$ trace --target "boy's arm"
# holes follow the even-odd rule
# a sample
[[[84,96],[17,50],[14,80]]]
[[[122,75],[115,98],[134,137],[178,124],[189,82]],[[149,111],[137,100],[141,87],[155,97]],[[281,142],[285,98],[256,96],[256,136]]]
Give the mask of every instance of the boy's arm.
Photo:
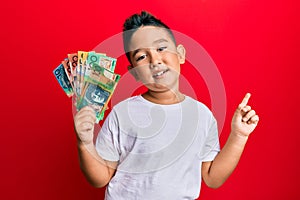
[[[85,107],[78,112],[74,118],[74,123],[78,141],[78,151],[81,170],[92,186],[97,187],[103,187],[108,184],[115,172],[118,162],[110,162],[102,159],[97,153],[93,142],[94,130],[94,123],[96,120],[94,110],[88,107]]]
[[[227,141],[220,153],[215,157],[214,161],[208,162],[203,162],[202,167],[202,176],[204,181],[209,187],[214,188],[218,188],[223,184],[233,171],[237,165],[241,156],[249,136],[258,124],[259,118],[251,107],[247,105],[250,95],[251,94],[247,93],[242,102],[238,107],[232,119],[231,132]]]

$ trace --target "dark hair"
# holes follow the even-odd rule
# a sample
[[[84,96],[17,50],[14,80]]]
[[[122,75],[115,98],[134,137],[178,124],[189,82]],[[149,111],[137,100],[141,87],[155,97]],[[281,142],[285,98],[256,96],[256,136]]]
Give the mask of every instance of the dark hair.
[[[126,19],[123,26],[123,40],[124,50],[129,61],[131,64],[129,53],[128,45],[130,41],[132,36],[138,28],[142,27],[143,26],[152,26],[164,28],[169,34],[174,43],[176,44],[176,41],[174,36],[173,33],[169,27],[160,20],[151,14],[145,11],[142,11],[141,14],[135,14]]]

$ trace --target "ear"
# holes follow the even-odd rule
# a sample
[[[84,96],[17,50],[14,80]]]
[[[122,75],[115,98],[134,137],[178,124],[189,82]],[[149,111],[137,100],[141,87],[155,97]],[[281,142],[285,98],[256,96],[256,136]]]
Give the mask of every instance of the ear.
[[[135,68],[131,65],[130,64],[127,68],[130,73],[136,80],[137,81],[139,81],[138,74],[137,76],[136,69],[133,69]]]
[[[177,51],[179,58],[180,64],[184,64],[185,63],[185,59],[186,51],[183,45],[179,44],[177,47]]]

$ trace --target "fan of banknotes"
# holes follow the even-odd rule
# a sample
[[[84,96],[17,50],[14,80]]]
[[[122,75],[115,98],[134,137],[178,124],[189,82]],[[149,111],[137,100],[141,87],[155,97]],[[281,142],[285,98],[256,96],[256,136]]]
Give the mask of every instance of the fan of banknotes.
[[[68,97],[73,96],[75,107],[79,110],[85,106],[90,106],[94,109],[96,113],[97,123],[102,120],[109,101],[113,93],[120,78],[120,75],[114,73],[115,68],[117,59],[115,58],[109,57],[102,53],[98,53],[93,51],[87,52],[83,51],[79,51],[76,53],[68,54],[68,57],[64,59],[60,65],[56,68],[55,68],[53,72],[57,80],[64,91]]]

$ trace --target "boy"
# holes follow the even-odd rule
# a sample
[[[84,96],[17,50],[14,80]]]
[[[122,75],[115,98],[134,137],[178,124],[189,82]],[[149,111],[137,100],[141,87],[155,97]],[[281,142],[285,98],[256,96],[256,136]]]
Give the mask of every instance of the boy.
[[[251,94],[246,95],[233,116],[230,135],[223,149],[220,152],[216,121],[211,112],[201,103],[183,94],[179,90],[180,65],[185,62],[185,48],[181,45],[177,45],[171,30],[158,19],[146,12],[132,16],[125,21],[123,30],[124,48],[130,64],[129,70],[131,74],[149,89],[146,93],[125,100],[114,107],[106,119],[94,145],[93,136],[95,117],[94,111],[88,107],[81,109],[74,118],[75,127],[78,138],[78,146],[81,168],[88,181],[96,187],[102,187],[107,185],[106,196],[107,200],[134,199],[196,199],[200,194],[201,178],[210,188],[217,188],[221,186],[233,171],[239,160],[249,135],[255,128],[259,120],[258,115],[247,104]],[[98,160],[95,155],[99,155]]]

